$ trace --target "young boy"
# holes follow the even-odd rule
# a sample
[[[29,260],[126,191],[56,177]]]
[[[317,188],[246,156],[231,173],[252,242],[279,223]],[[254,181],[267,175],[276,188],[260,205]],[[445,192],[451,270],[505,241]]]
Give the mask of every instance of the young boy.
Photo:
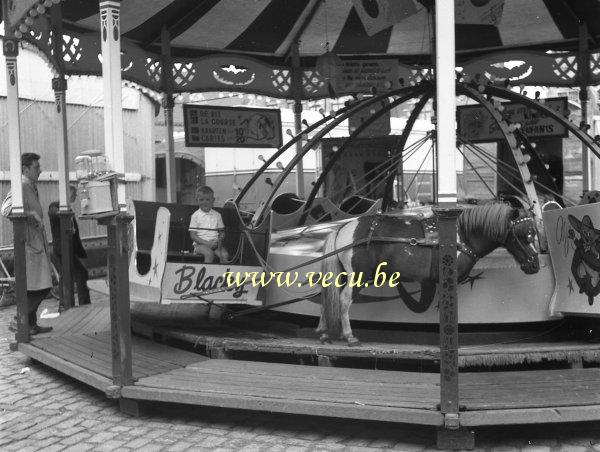
[[[194,253],[203,255],[205,263],[213,263],[215,255],[219,258],[221,263],[226,263],[229,257],[227,251],[221,244],[224,237],[224,224],[220,213],[213,209],[214,199],[214,191],[208,186],[202,186],[197,189],[197,198],[199,206],[198,210],[192,214],[189,228],[190,236],[194,244]]]

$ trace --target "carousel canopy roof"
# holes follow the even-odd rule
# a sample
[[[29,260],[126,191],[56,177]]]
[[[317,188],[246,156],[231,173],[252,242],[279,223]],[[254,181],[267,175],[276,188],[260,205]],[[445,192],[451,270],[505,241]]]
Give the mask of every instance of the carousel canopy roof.
[[[163,89],[160,73],[161,35],[163,28],[169,32],[174,76],[174,91],[228,90],[261,92],[281,97],[290,97],[289,74],[293,42],[297,39],[303,68],[314,68],[316,58],[329,50],[343,58],[396,58],[406,64],[431,65],[430,50],[434,23],[424,4],[431,0],[121,0],[120,7],[124,77],[157,90]],[[577,50],[581,22],[586,22],[592,47],[600,47],[600,2],[596,0],[456,0],[456,44],[458,63],[466,65],[475,57],[501,50]],[[48,5],[57,4],[51,8],[61,7],[64,46],[63,69],[67,74],[100,74],[99,37],[100,22],[98,0],[20,0],[9,2],[8,21],[12,29],[37,46],[57,68],[51,48],[52,35]],[[329,94],[317,72],[304,72],[304,97],[322,97]],[[558,80],[541,80],[547,84],[570,84]],[[573,63],[561,70],[573,73]],[[517,72],[527,72],[522,66]]]

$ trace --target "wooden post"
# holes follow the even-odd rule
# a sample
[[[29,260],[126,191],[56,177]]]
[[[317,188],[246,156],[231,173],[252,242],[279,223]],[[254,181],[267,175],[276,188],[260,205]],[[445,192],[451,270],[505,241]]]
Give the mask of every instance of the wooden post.
[[[60,305],[65,309],[69,309],[74,306],[74,281],[72,275],[74,266],[73,259],[73,249],[72,238],[75,232],[73,224],[73,220],[74,214],[70,208],[64,210],[60,210],[58,214],[60,223],[61,247],[60,292]]]
[[[2,6],[5,35],[3,39],[3,53],[5,57],[6,65],[7,95],[8,135],[10,172],[11,178],[12,209],[10,218],[13,225],[15,292],[17,307],[17,326],[16,341],[24,343],[29,342],[29,331],[26,266],[25,247],[25,231],[27,216],[24,212],[22,191],[20,131],[17,58],[18,54],[18,41],[15,37],[8,18],[8,0],[2,0]]]
[[[113,383],[117,386],[124,386],[133,383],[132,366],[130,308],[128,265],[128,225],[134,217],[124,213],[120,213],[100,223],[107,225],[108,239],[108,271],[110,298],[111,336]]]
[[[28,217],[24,212],[10,214],[10,218],[13,224],[13,234],[15,288],[15,292],[17,307],[17,328],[16,339],[18,343],[26,343],[30,341],[29,328],[30,328],[28,315],[29,311],[28,307],[27,288],[26,262],[25,251],[25,230]]]
[[[168,148],[165,157],[166,180],[167,186],[167,202],[172,203],[177,203],[176,184],[176,169],[173,131],[174,133],[173,114],[174,105],[173,92],[173,69],[171,57],[170,34],[167,28],[163,25],[161,32],[161,52],[162,50],[161,67],[162,87],[164,95],[162,104],[164,112],[167,135]]]
[[[301,133],[302,129],[301,116],[303,109],[301,101],[303,88],[302,81],[302,69],[300,65],[299,48],[299,42],[296,38],[292,45],[292,74],[291,76],[292,92],[294,99],[294,114],[295,134]],[[304,197],[304,184],[303,161],[301,158],[296,165],[296,190],[299,197]],[[297,155],[302,154],[302,140],[298,140],[296,144],[296,151]]]

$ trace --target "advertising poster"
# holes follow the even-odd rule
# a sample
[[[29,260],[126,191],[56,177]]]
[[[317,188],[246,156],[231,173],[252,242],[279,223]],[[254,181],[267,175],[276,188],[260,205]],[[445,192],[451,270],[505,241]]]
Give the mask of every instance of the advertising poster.
[[[511,123],[520,123],[522,132],[530,139],[552,137],[568,137],[568,129],[554,119],[543,114],[539,110],[517,103],[501,103],[504,107],[503,114]],[[458,134],[470,142],[490,142],[504,139],[498,125],[485,107],[478,105],[469,105],[457,107]],[[567,109],[567,97],[545,99],[545,106],[550,108],[560,115],[565,117]]]
[[[255,147],[278,148],[282,145],[280,109],[268,109],[233,107],[225,107],[190,105],[183,105],[185,134],[185,143],[187,147]]]

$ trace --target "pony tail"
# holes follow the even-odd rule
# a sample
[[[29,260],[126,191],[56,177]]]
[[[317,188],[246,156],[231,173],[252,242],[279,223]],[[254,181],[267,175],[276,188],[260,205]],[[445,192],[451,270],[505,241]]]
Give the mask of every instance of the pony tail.
[[[331,284],[327,287],[323,287],[321,291],[322,315],[325,319],[328,331],[331,337],[338,337],[341,331],[340,289]],[[332,254],[324,259],[321,266],[322,276],[328,272],[332,272],[336,276],[341,270],[341,266],[337,254]],[[326,255],[334,252],[336,248],[337,231],[333,231],[328,236],[324,245],[324,254]]]

